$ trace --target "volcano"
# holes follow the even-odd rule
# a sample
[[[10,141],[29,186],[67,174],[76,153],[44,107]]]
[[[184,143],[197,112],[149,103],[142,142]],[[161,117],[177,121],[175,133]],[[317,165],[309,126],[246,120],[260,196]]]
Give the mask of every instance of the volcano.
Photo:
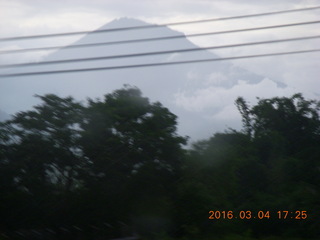
[[[1,102],[0,109],[11,114],[21,110],[25,110],[38,103],[38,99],[34,98],[35,94],[42,95],[48,93],[53,93],[62,97],[71,95],[79,101],[88,98],[98,98],[117,89],[121,88],[126,84],[138,87],[146,97],[153,101],[159,101],[172,112],[178,116],[180,134],[189,136],[194,140],[204,138],[217,131],[221,131],[227,127],[240,128],[241,123],[240,117],[232,103],[235,99],[233,94],[229,94],[231,90],[236,88],[241,89],[242,86],[253,87],[259,84],[263,87],[277,84],[272,81],[225,61],[154,67],[145,67],[113,70],[30,76],[6,79],[0,79],[1,86],[0,90]],[[52,61],[64,59],[85,58],[164,51],[194,48],[198,47],[188,39],[180,32],[171,29],[165,26],[151,28],[144,28],[125,31],[114,31],[102,33],[92,32],[87,34],[77,41],[73,45],[107,42],[112,42],[172,36],[181,36],[177,39],[94,46],[89,48],[62,48],[48,55],[41,61]],[[177,52],[173,53],[135,57],[104,60],[100,61],[78,62],[11,69],[11,73],[27,72],[54,71],[66,69],[78,69],[141,64],[159,63],[214,58],[220,58],[215,53],[205,50],[182,53]],[[148,23],[136,19],[124,18],[119,18],[101,27],[97,31],[105,29],[124,28],[135,26],[148,26]]]

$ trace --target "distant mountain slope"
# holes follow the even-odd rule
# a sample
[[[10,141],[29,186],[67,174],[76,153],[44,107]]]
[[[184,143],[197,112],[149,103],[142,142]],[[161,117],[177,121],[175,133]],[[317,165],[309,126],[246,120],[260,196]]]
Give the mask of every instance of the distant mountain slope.
[[[222,61],[209,63],[177,65],[162,67],[156,67],[103,71],[34,76],[4,80],[0,80],[2,85],[0,92],[0,107],[9,113],[28,108],[39,100],[33,98],[34,94],[56,93],[62,96],[71,95],[78,99],[93,98],[100,97],[127,84],[139,87],[145,96],[149,97],[152,101],[159,101],[179,116],[181,133],[199,138],[204,134],[208,134],[208,127],[211,132],[225,128],[226,122],[214,122],[205,116],[222,111],[217,104],[209,110],[204,110],[185,107],[177,97],[191,97],[198,91],[202,91],[208,88],[216,88],[228,90],[236,85],[241,81],[247,84],[257,84],[265,78],[235,66],[228,62]],[[87,48],[67,49],[63,48],[46,57],[43,61],[49,61],[63,59],[82,58],[159,51],[192,48],[198,47],[184,37],[180,39],[104,46]],[[39,71],[53,71],[63,69],[85,68],[111,66],[188,60],[212,58],[219,58],[214,53],[202,50],[194,52],[169,54],[98,61],[73,63],[13,69],[12,72]],[[73,44],[81,44],[101,42],[120,41],[134,39],[149,38],[179,35],[184,35],[167,27],[154,28],[95,34],[91,32]],[[148,24],[135,19],[121,18],[104,25],[99,29],[106,29],[145,25]],[[197,122],[197,126],[193,125]]]

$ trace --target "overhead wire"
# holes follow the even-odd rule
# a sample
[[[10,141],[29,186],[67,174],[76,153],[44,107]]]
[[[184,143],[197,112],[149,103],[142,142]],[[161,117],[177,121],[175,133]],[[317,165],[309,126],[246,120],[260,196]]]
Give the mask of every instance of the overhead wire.
[[[79,58],[59,60],[48,61],[38,62],[25,63],[13,64],[8,64],[0,65],[0,68],[21,67],[37,66],[41,65],[60,64],[69,63],[82,62],[95,61],[113,59],[126,58],[137,57],[150,56],[167,54],[191,52],[209,50],[218,49],[222,49],[236,47],[240,47],[257,45],[268,44],[296,41],[315,39],[320,38],[320,34],[315,36],[312,36],[293,38],[282,39],[265,41],[253,42],[233,44],[216,46],[202,47],[183,49],[170,50],[164,51],[160,51],[146,52],[129,54],[117,55],[104,56],[87,58]]]
[[[86,69],[73,69],[57,71],[53,71],[28,73],[8,74],[0,75],[0,77],[15,77],[31,75],[37,75],[52,74],[77,72],[107,70],[128,68],[145,67],[162,66],[166,65],[183,64],[202,62],[232,60],[249,58],[262,57],[281,55],[294,54],[306,53],[311,52],[316,52],[320,51],[320,49],[314,49],[310,50],[306,50],[287,52],[252,55],[234,57],[230,57],[215,59],[207,59],[187,61],[173,62],[164,63],[146,64],[141,64],[122,66]],[[227,45],[220,46],[216,46],[204,48],[196,48],[202,50],[206,50],[218,48],[237,47],[241,46],[263,44],[280,42],[291,41],[302,40],[306,39],[319,38],[319,36],[311,36],[298,38],[275,40],[259,42],[247,43]],[[199,51],[194,49],[187,49],[175,50],[159,52],[154,52],[133,54],[110,56],[103,57],[105,59],[129,57],[149,55],[171,53],[180,51],[182,52],[195,51]],[[78,59],[78,60],[73,59],[65,60],[61,60],[60,59],[61,63],[70,62],[74,60],[77,61],[93,61],[93,59],[98,60],[97,58],[88,58],[86,58],[91,60]],[[52,62],[59,62],[57,61],[51,61],[51,63],[45,62],[36,64],[55,64]],[[188,35],[181,35],[181,37],[185,37]],[[104,43],[98,43],[102,45],[107,45]],[[242,16],[238,16],[239,19]],[[119,44],[118,42],[113,44]],[[96,44],[92,44],[93,47]]]
[[[124,69],[129,69],[147,67],[165,66],[187,64],[194,63],[215,62],[219,61],[234,60],[250,58],[266,57],[273,56],[287,55],[296,54],[316,52],[320,52],[320,49],[310,49],[308,50],[293,51],[285,52],[281,52],[262,54],[248,55],[232,57],[214,58],[208,59],[192,60],[184,61],[168,62],[154,63],[144,64],[122,65],[118,66],[100,67],[91,68],[71,69],[52,71],[28,72],[18,73],[0,74],[0,78],[19,77],[27,76],[42,75],[60,74],[64,73],[85,72],[96,71],[100,71]]]
[[[319,21],[314,21],[302,22],[286,24],[276,25],[272,25],[261,27],[248,28],[229,30],[201,33],[187,34],[183,34],[170,36],[150,38],[135,39],[127,40],[115,41],[96,43],[83,44],[64,46],[42,47],[38,48],[20,49],[10,50],[6,50],[0,51],[0,54],[17,53],[33,51],[53,50],[58,49],[66,49],[90,47],[94,47],[110,45],[124,44],[135,43],[155,41],[159,41],[176,39],[190,37],[197,37],[214,35],[234,33],[241,32],[253,31],[280,28],[299,26],[305,25],[318,24],[320,23],[320,19]]]
[[[129,54],[107,56],[87,58],[70,59],[49,61],[34,63],[25,63],[0,65],[0,68],[18,67],[22,67],[39,65],[56,64],[76,62],[93,61],[120,58],[137,57],[164,54],[196,51],[214,49],[246,46],[264,44],[312,39],[319,38],[320,36],[310,36],[306,37],[294,38],[267,41],[243,43],[218,46],[213,46],[201,48],[196,48],[149,52]],[[0,74],[0,77],[15,77],[35,75],[53,74],[77,72],[108,70],[145,67],[184,64],[214,61],[233,60],[247,58],[261,57],[270,56],[302,53],[315,52],[320,50],[318,49],[310,49],[308,50],[286,52],[282,52],[252,55],[219,58],[182,61],[160,63],[138,64],[91,68],[75,69],[71,69],[52,71],[29,72],[21,73]],[[105,45],[124,44],[151,41],[156,41],[190,37],[195,37],[219,34],[223,34],[239,32],[252,31],[278,28],[320,23],[320,21],[310,21],[308,22],[302,22],[269,26],[219,31],[215,32],[199,33],[185,35],[183,34],[179,35],[151,38],[136,39],[120,41],[84,44],[65,46],[46,47],[27,49],[8,50],[0,51],[0,53],[13,53],[54,49],[63,48],[72,48],[89,47]],[[248,17],[259,16],[289,12],[308,10],[312,10],[320,8],[320,7],[315,7],[282,11],[240,16],[216,19],[214,20],[223,20]],[[207,19],[203,20],[171,23],[162,26],[195,23],[208,21],[212,21],[215,19]],[[140,28],[141,26],[136,27],[134,27],[111,29],[105,29],[112,31],[128,30]],[[36,36],[28,36],[31,37],[47,37],[50,35],[38,35]],[[142,26],[143,27],[155,27],[153,25]],[[55,34],[49,36],[56,36]],[[3,37],[0,41],[4,40]]]
[[[62,33],[46,34],[36,35],[22,36],[12,37],[0,38],[0,41],[13,41],[30,39],[43,38],[61,37],[66,36],[70,36],[88,34],[88,33],[93,34],[110,32],[121,31],[133,30],[150,28],[154,28],[170,26],[178,25],[193,24],[208,22],[223,21],[235,19],[254,17],[272,15],[282,14],[295,12],[315,10],[320,9],[320,6],[315,6],[313,7],[302,8],[296,9],[292,9],[279,11],[260,13],[254,14],[250,14],[237,16],[208,19],[189,21],[179,22],[175,22],[163,24],[155,24],[149,25],[137,26],[118,28],[104,29],[100,29],[93,31],[88,31],[68,32]]]

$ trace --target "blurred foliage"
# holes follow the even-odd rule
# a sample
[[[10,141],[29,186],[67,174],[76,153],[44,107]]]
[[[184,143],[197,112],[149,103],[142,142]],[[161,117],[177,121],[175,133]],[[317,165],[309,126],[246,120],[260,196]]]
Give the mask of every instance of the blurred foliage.
[[[240,96],[235,102],[243,119],[243,131],[229,130],[223,133],[216,133],[209,139],[197,142],[189,149],[183,148],[188,138],[177,135],[177,117],[159,103],[150,103],[137,88],[126,86],[100,99],[88,99],[86,103],[77,102],[72,97],[62,98],[52,94],[39,97],[43,102],[32,110],[15,114],[11,120],[0,123],[0,239],[102,239],[108,239],[136,235],[144,239],[166,240],[177,239],[183,240],[196,239],[239,240],[315,239],[319,236],[320,188],[320,122],[319,117],[320,103],[315,100],[306,100],[300,93],[288,98],[259,99],[258,104],[252,107]],[[232,211],[236,213],[242,211],[271,211],[271,219],[230,219],[208,220],[211,211]],[[277,219],[277,211],[307,211],[309,217],[303,220]]]

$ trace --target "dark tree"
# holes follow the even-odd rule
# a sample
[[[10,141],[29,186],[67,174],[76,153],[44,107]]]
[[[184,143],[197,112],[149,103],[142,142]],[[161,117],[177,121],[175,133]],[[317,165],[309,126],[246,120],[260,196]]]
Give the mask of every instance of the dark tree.
[[[89,100],[86,106],[76,102],[72,97],[62,98],[52,94],[38,97],[42,100],[42,104],[35,106],[33,110],[17,113],[11,120],[0,124],[0,179],[1,183],[0,206],[1,216],[6,219],[3,227],[16,229],[49,226],[56,229],[79,226],[91,237],[98,231],[108,237],[115,237],[123,235],[123,225],[130,226],[132,232],[135,225],[139,232],[147,234],[158,230],[167,231],[171,222],[175,182],[179,177],[184,154],[182,147],[187,140],[176,133],[177,117],[159,103],[150,103],[137,88],[126,87],[105,96],[104,100]],[[153,230],[144,226],[149,218],[156,219],[159,224],[154,224]]]
[[[157,219],[161,222],[171,222],[165,211],[170,212],[170,197],[175,189],[173,184],[179,177],[179,170],[183,159],[184,153],[181,147],[186,143],[186,139],[176,134],[177,117],[159,103],[150,103],[148,99],[142,96],[140,90],[136,88],[127,87],[105,96],[104,100],[89,100],[89,105],[86,110],[84,120],[81,126],[83,130],[81,141],[82,150],[91,163],[87,176],[87,188],[95,191],[91,194],[99,193],[106,205],[99,210],[113,219],[122,217],[121,221],[131,222],[139,227],[146,224],[149,218]]]

